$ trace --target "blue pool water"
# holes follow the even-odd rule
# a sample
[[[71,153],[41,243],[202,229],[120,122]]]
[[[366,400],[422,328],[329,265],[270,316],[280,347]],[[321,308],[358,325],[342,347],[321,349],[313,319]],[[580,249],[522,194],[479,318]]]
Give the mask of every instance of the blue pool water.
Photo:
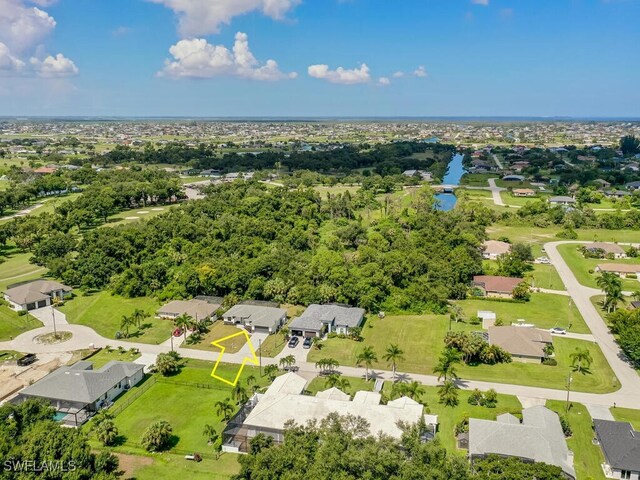
[[[54,421],[60,422],[63,421],[67,414],[60,412],[56,412],[54,415]]]

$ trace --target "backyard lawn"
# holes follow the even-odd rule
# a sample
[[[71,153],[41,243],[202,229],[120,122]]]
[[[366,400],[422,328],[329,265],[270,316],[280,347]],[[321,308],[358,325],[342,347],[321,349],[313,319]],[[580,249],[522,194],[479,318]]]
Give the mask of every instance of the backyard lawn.
[[[501,197],[503,201],[506,205],[522,207],[530,203],[538,202],[538,201],[542,200],[546,201],[548,195],[544,194],[536,190],[538,196],[532,197],[520,197],[514,196],[510,191],[504,191],[500,192]]]
[[[135,362],[136,359],[140,357],[140,353],[129,350],[121,349],[123,350],[113,349],[109,351],[105,348],[103,348],[95,354],[90,357],[86,358],[86,360],[93,363],[93,369],[99,369],[110,361]]]
[[[191,480],[227,480],[239,473],[240,469],[236,454],[223,453],[218,460],[211,458],[205,458],[200,462],[186,461],[183,455],[165,453],[161,455],[118,455],[120,459],[120,468],[128,467],[125,471],[125,477],[137,480],[155,480],[159,479],[174,480],[183,480],[187,478]],[[197,452],[201,453],[206,450],[206,446]]]
[[[173,324],[167,320],[154,318],[155,312],[160,305],[157,301],[149,297],[127,298],[112,295],[105,290],[91,294],[79,294],[66,302],[60,309],[65,314],[69,323],[85,325],[91,327],[99,334],[107,338],[114,339],[116,332],[121,330],[120,323],[123,315],[131,315],[136,308],[142,309],[150,316],[143,321],[140,329],[134,326],[130,328],[128,341],[158,344],[168,339],[173,328]]]
[[[216,412],[215,403],[231,397],[232,387],[210,377],[214,363],[195,360],[187,360],[181,372],[171,377],[158,377],[158,381],[149,388],[116,416],[115,422],[120,432],[126,439],[121,446],[123,451],[141,449],[140,440],[145,430],[153,423],[160,420],[167,420],[173,428],[174,442],[172,449],[182,454],[186,451],[206,453],[209,448],[202,432],[206,424],[213,425],[220,433],[224,427],[222,419]],[[257,368],[245,367],[240,381],[245,384],[247,376],[254,374],[258,385],[268,385],[268,378],[260,376]],[[218,372],[227,376],[233,376],[239,367],[238,365],[220,364]],[[132,389],[115,402],[114,408],[126,404],[128,396],[135,395],[144,385]],[[188,384],[204,384],[214,388],[201,388]]]
[[[382,320],[378,319],[370,320],[363,330],[364,341],[358,342],[348,339],[331,338],[326,341],[322,350],[312,349],[309,354],[308,362],[316,362],[322,358],[334,358],[342,365],[355,366],[357,356],[365,346],[372,346],[378,358],[372,368],[390,370],[390,365],[381,358],[389,344],[397,343],[404,352],[404,360],[398,361],[398,371],[413,373],[431,374],[444,345],[443,341],[449,325],[449,317],[432,315],[418,315],[416,316],[389,316]],[[617,379],[597,345],[586,341],[558,337],[554,337],[555,353],[559,365],[551,366],[513,362],[508,364],[471,366],[461,365],[457,369],[460,378],[559,389],[564,389],[571,369],[570,355],[578,347],[588,349],[593,359],[590,374],[574,374],[572,386],[574,390],[595,393],[603,393],[617,390],[619,386]],[[477,330],[481,327],[461,322],[452,324],[452,331],[467,330]]]
[[[640,259],[636,258],[622,259],[617,260],[585,258],[577,249],[579,244],[565,244],[558,247],[559,252],[569,266],[579,282],[583,285],[590,287],[597,288],[597,279],[600,273],[589,273],[589,270],[594,270],[597,265],[602,263],[629,264],[640,265]],[[640,290],[640,282],[636,279],[622,279],[622,285],[623,289],[633,291]]]
[[[623,408],[616,407],[610,409],[616,421],[622,421],[631,423],[636,431],[640,431],[640,410]]]
[[[361,391],[373,391],[375,383],[373,380],[366,381],[364,378],[342,376],[349,382],[349,388],[343,390],[344,392],[349,394],[353,398],[356,392]],[[306,387],[306,391],[311,395],[315,396],[319,392],[330,388],[327,384],[327,377],[315,377]]]
[[[42,323],[29,314],[21,316],[16,312],[10,309],[9,307],[2,305],[0,308],[0,341],[8,341],[27,331],[42,327]]]
[[[553,265],[541,264],[534,264],[534,270],[526,274],[531,276],[533,280],[532,285],[534,287],[555,290],[567,290],[557,271]]]
[[[232,339],[227,340],[222,344],[225,348],[225,353],[236,353],[246,344],[246,335],[237,335],[243,331],[237,327],[230,325],[225,325],[222,320],[218,320],[209,327],[209,331],[205,334],[200,342],[193,344],[183,343],[182,347],[193,349],[208,351],[217,353],[221,350],[217,347],[212,345],[212,342],[232,335],[236,335]]]
[[[524,319],[528,323],[533,323],[539,328],[548,329],[556,326],[566,328],[571,325],[570,331],[574,333],[591,333],[581,315],[569,297],[561,295],[541,293],[532,293],[530,301],[523,303],[504,302],[484,299],[470,299],[454,302],[462,308],[466,319],[476,315],[479,310],[486,310],[495,312],[498,319],[502,320],[505,326],[520,319]]]
[[[282,334],[274,334],[269,336],[261,343],[259,348],[258,344],[253,346],[256,348],[256,353],[264,357],[273,358],[277,356],[282,350],[285,346],[286,342]]]
[[[0,264],[0,290],[5,290],[8,285],[38,278],[40,278],[46,274],[47,269],[43,267],[29,263],[29,258],[32,256],[31,253],[22,253],[14,247],[4,247],[2,250],[2,256],[0,256],[0,260],[4,260]]]

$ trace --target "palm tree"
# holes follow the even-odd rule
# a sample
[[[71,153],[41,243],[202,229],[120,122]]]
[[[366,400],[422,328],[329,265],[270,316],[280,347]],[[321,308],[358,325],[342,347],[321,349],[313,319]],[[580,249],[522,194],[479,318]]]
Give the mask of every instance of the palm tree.
[[[146,317],[147,319],[147,315],[143,310],[136,308],[132,314],[131,316],[133,319],[137,327],[140,328],[140,326],[142,322]]]
[[[420,382],[416,381],[413,381],[407,384],[404,384],[404,394],[410,398],[417,401],[419,399],[424,395],[426,391]]]
[[[587,373],[589,368],[593,361],[593,359],[588,349],[584,349],[576,348],[575,352],[570,354],[570,357],[574,371],[582,373]]]
[[[335,387],[343,391],[347,390],[350,387],[350,383],[347,379],[336,373],[331,373],[327,378],[325,384],[327,388],[331,388]]]
[[[135,324],[135,320],[130,316],[123,315],[121,320],[120,327],[125,333],[125,338],[129,338],[129,328]]]
[[[290,332],[288,327],[283,327],[282,329],[281,327],[280,334],[282,335],[283,339],[285,342]]]
[[[118,436],[118,430],[114,423],[111,419],[105,419],[100,422],[95,429],[98,440],[102,442],[104,446],[109,446],[114,444]]]
[[[365,376],[366,381],[370,380],[369,379],[368,372],[374,362],[378,361],[376,354],[371,346],[365,346],[363,350],[357,357],[357,362],[356,364],[358,367],[364,364],[366,369]]]
[[[270,364],[265,366],[264,370],[264,374],[272,381],[274,380],[279,369],[278,370],[278,365],[274,364]]]
[[[622,293],[622,282],[620,277],[610,272],[603,272],[600,277],[597,278],[596,282],[598,286],[604,291],[605,295],[604,307],[606,308],[608,313],[615,310],[619,302],[624,300],[624,296]]]
[[[339,363],[335,359],[331,358],[324,358],[315,363],[315,367],[319,369],[324,373],[332,373],[339,367]]]
[[[404,354],[403,350],[396,344],[390,344],[386,351],[384,356],[384,360],[391,363],[393,374],[393,379],[395,382],[396,374],[396,364],[398,360],[403,360],[404,358],[403,354]]]
[[[439,401],[446,406],[456,406],[458,403],[458,392],[459,388],[453,380],[449,379],[444,382],[443,384],[438,387],[438,391],[440,399]]]
[[[238,382],[234,387],[231,394],[234,400],[240,405],[244,404],[248,401],[249,397],[245,387],[244,387]]]
[[[255,393],[259,387],[258,386],[256,377],[252,374],[246,378],[246,381],[247,387],[251,388],[251,390]]]
[[[183,314],[175,318],[175,325],[183,330],[184,337],[185,341],[187,337],[187,329],[191,326],[193,322],[193,318],[187,314]]]
[[[230,398],[226,398],[226,399],[215,402],[216,411],[217,415],[223,417],[223,421],[227,421],[230,419],[232,412],[236,409],[232,403]]]
[[[280,359],[280,366],[285,370],[286,370],[296,364],[296,359],[294,355],[290,354]]]
[[[203,430],[203,435],[206,438],[209,445],[213,445],[217,447],[217,442],[221,439],[221,435],[212,425],[206,424]],[[220,448],[216,448],[216,459],[218,459],[220,454]]]

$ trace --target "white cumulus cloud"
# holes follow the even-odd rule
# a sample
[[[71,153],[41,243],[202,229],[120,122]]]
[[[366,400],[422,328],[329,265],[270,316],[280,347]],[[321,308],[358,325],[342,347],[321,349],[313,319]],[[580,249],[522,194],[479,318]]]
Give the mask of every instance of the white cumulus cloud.
[[[222,24],[229,24],[234,17],[257,11],[261,12],[265,15],[277,20],[283,19],[289,11],[295,8],[302,0],[148,0],[154,3],[162,4],[175,12],[179,18],[179,32],[184,37],[193,37],[217,33]]]
[[[489,4],[489,0],[471,0],[471,3],[478,5],[484,6],[488,6]]]
[[[419,66],[413,73],[414,76],[419,77],[427,77],[428,75],[428,73],[426,71],[424,66]]]
[[[405,75],[404,72],[400,71],[395,71],[392,76],[395,78],[401,78]]]
[[[383,86],[387,86],[391,84],[391,82],[389,78],[387,77],[380,77],[378,80],[378,85]]]
[[[164,69],[158,75],[176,78],[209,78],[221,76],[234,76],[261,81],[274,81],[289,78],[296,78],[297,74],[294,72],[286,74],[281,71],[276,61],[271,59],[262,64],[255,58],[249,48],[248,37],[245,33],[239,32],[235,35],[235,41],[232,51],[222,45],[212,45],[204,39],[193,39],[181,40],[170,48],[170,53],[174,60],[166,60]]]
[[[15,73],[20,71],[25,67],[25,63],[13,55],[9,49],[5,44],[0,42],[0,72],[6,72]]]
[[[330,70],[328,65],[322,64],[312,65],[308,67],[308,74],[312,77],[325,80],[331,83],[350,85],[368,83],[371,81],[370,70],[368,66],[363,63],[359,68],[347,69],[339,67],[335,70]]]
[[[43,60],[33,57],[29,60],[38,76],[46,78],[63,78],[77,75],[79,71],[73,61],[58,53],[55,57],[50,55]]]

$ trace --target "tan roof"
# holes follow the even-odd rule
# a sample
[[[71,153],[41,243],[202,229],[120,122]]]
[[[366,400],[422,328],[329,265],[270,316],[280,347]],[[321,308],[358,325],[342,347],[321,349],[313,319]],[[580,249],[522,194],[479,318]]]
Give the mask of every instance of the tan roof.
[[[640,273],[640,265],[626,264],[604,263],[606,264],[598,264],[597,267],[599,271],[607,272],[622,273]]]
[[[488,240],[483,243],[483,250],[485,253],[492,254],[500,255],[505,254],[509,252],[511,248],[510,244],[506,242],[494,240]]]
[[[192,299],[187,301],[179,300],[172,301],[160,308],[158,312],[159,316],[166,315],[178,315],[186,314],[194,318],[203,319],[209,317],[215,313],[218,308],[220,308],[220,304],[210,303],[202,300]]]
[[[58,282],[51,280],[46,280],[42,279],[17,285],[5,291],[5,295],[9,297],[14,303],[22,305],[45,300],[50,297],[51,292],[61,290],[68,292],[72,290],[71,288]]]
[[[595,242],[586,246],[585,248],[590,250],[593,249],[600,249],[607,253],[621,254],[625,253],[624,249],[621,246],[614,243],[599,242]]]
[[[474,276],[473,283],[483,287],[487,292],[506,293],[511,293],[516,286],[523,282],[523,278],[517,278],[501,276],[481,275],[483,276]]]
[[[513,189],[513,193],[532,194],[536,192],[532,189]]]
[[[537,357],[545,357],[544,348],[546,344],[552,343],[552,339],[551,335],[548,331],[535,328],[512,326],[496,326],[488,328],[490,345],[497,345],[513,355],[519,355]]]

